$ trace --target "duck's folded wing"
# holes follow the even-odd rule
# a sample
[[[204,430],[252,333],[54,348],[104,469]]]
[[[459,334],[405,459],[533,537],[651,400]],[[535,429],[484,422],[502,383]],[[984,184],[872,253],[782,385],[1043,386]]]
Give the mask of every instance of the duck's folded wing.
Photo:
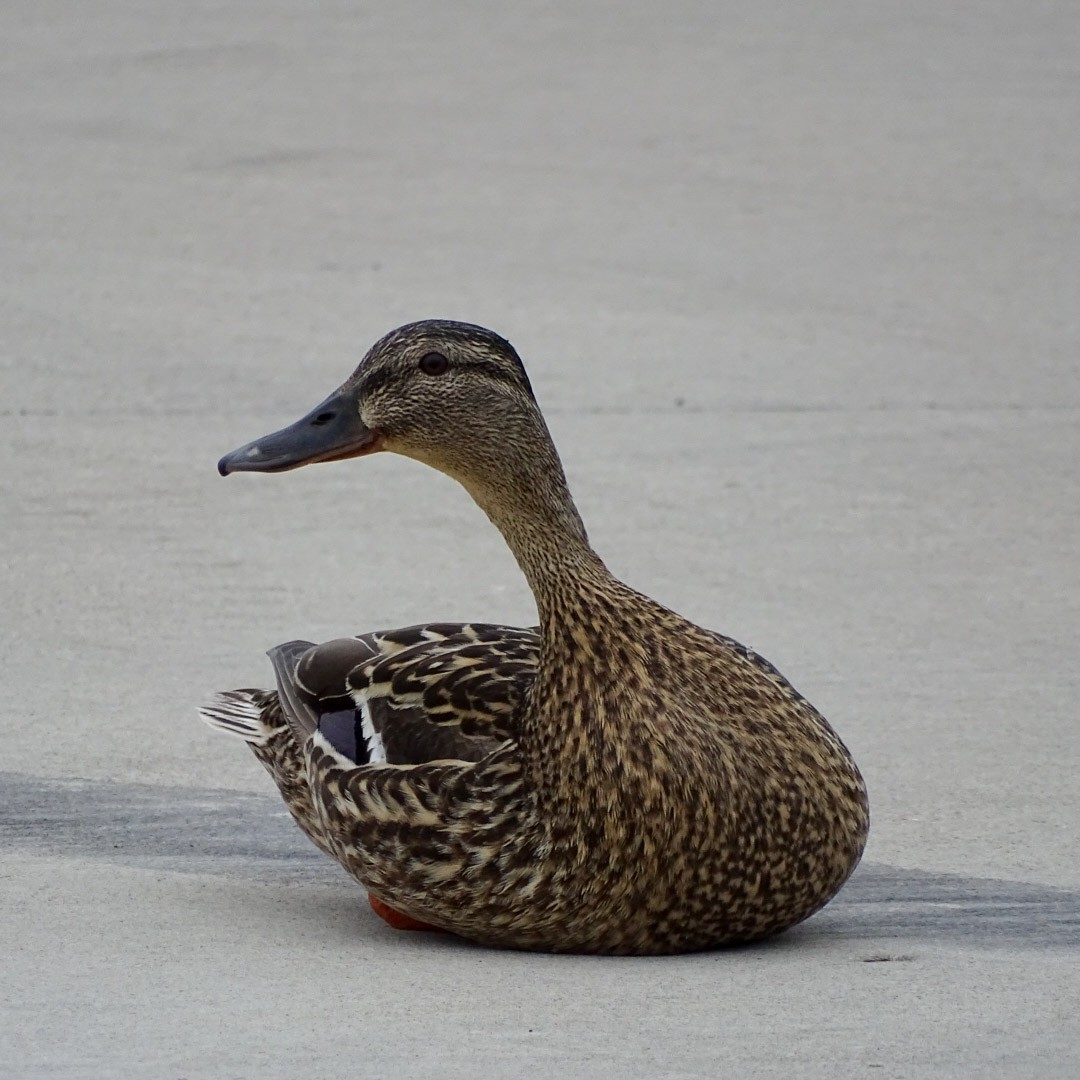
[[[330,641],[320,645],[293,641],[271,651],[282,707],[295,734],[302,743],[313,730],[320,730],[339,752],[358,763],[416,764],[440,760],[478,761],[516,733],[517,713],[536,671],[539,643],[537,630],[486,624],[439,624],[426,624]]]

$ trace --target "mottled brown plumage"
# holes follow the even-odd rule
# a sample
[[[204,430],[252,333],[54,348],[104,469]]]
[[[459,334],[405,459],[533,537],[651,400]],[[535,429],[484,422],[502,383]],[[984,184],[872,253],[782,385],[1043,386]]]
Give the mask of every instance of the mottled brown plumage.
[[[222,695],[203,714],[217,726],[243,734],[269,769],[302,829],[375,895],[404,914],[487,944],[539,950],[642,954],[681,952],[759,938],[784,930],[816,911],[835,894],[860,859],[869,823],[865,789],[856,765],[826,721],[770,664],[734,641],[697,626],[615,579],[590,546],[523,367],[509,344],[489,331],[459,323],[429,322],[405,326],[380,340],[341,389],[299,423],[222,458],[221,471],[273,471],[386,449],[419,459],[460,481],[503,534],[534,591],[540,618],[539,629],[433,624],[314,646],[294,642],[273,652],[279,692],[238,691]],[[341,736],[354,714],[362,734]]]

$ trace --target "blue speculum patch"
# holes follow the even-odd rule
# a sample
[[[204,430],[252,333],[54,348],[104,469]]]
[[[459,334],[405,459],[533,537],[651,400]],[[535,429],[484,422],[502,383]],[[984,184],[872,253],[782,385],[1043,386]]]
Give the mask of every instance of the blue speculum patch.
[[[362,715],[357,708],[323,713],[319,716],[318,729],[330,742],[336,750],[357,764],[366,763],[368,758],[366,744],[362,730]]]

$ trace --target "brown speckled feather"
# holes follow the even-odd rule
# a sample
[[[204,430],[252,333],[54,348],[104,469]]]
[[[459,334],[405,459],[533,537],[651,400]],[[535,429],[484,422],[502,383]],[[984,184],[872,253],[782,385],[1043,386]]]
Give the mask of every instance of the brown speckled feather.
[[[276,663],[280,694],[263,703],[268,716],[279,703],[294,742],[269,766],[302,826],[373,894],[408,916],[488,944],[537,950],[648,954],[678,952],[767,937],[811,915],[837,892],[861,857],[869,822],[865,787],[848,751],[825,720],[768,662],[731,639],[701,628],[616,580],[591,548],[520,361],[503,338],[466,324],[428,322],[401,328],[377,343],[345,386],[300,423],[226,456],[220,471],[267,471],[382,448],[420,459],[459,480],[502,533],[530,583],[541,619],[535,631],[473,624],[432,624],[327,643],[300,653],[293,672]],[[362,733],[351,740],[330,729],[355,709]],[[296,794],[301,760],[308,790]]]

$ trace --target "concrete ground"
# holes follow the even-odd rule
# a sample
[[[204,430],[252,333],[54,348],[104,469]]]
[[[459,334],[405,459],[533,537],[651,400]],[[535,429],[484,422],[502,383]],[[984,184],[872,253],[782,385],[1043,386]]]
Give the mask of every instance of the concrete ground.
[[[1052,2],[759,4],[394,4],[10,0],[0,13],[0,553],[4,569],[0,637],[0,1076],[17,1078],[398,1077],[1074,1077],[1080,1074],[1079,652],[1080,364],[1080,7]],[[447,938],[396,933],[374,919],[357,888],[299,837],[248,751],[200,726],[194,711],[209,690],[268,682],[267,646],[437,617],[532,620],[531,598],[499,537],[451,481],[388,456],[274,476],[217,477],[218,454],[303,413],[340,382],[374,338],[400,322],[432,315],[478,320],[511,337],[525,358],[597,549],[631,584],[768,655],[831,719],[861,763],[871,790],[874,830],[862,869],[829,909],[764,947],[659,961],[558,958],[486,951]]]

